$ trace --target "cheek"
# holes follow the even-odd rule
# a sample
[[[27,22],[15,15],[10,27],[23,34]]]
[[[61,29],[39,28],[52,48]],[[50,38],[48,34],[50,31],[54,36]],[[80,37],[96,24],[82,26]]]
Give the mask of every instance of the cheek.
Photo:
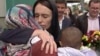
[[[34,17],[36,18],[34,18],[36,22],[38,22],[38,18]]]
[[[95,13],[93,9],[90,9],[89,11],[91,15],[94,15]]]
[[[46,20],[45,25],[46,23],[46,29],[48,29],[51,25],[51,18],[47,19],[49,20]]]

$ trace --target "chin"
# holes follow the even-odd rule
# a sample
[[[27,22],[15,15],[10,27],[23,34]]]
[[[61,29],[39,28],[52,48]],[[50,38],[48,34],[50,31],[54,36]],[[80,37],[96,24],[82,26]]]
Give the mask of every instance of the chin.
[[[47,30],[45,29],[47,28],[43,27],[42,26],[43,30]]]

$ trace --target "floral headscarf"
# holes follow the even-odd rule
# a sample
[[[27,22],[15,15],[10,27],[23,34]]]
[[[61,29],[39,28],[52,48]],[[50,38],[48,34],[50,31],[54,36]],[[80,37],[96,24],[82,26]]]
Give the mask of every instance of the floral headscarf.
[[[9,9],[6,16],[5,20],[8,26],[10,26],[10,28],[22,28],[26,27],[34,29],[41,28],[38,23],[34,20],[32,12],[32,8],[30,6],[23,4],[20,4],[16,5],[16,6]]]

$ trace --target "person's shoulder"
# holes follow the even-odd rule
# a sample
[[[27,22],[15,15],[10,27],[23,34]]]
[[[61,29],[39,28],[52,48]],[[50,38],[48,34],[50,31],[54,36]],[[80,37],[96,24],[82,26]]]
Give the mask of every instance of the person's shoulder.
[[[58,56],[70,56],[68,53],[68,51],[67,53],[65,49],[67,48],[63,47],[59,47],[61,48],[58,48]]]
[[[90,48],[86,47],[83,46],[80,51],[86,55],[88,56],[89,55],[93,56],[97,56],[96,52],[94,50]]]
[[[73,56],[86,56],[81,52],[80,51],[80,50],[74,48],[68,47],[61,47],[63,48],[58,48],[58,56],[62,55],[65,56],[63,55],[68,56],[66,55]]]
[[[64,17],[63,21],[71,22],[70,21],[72,20],[70,18]]]
[[[88,12],[84,13],[81,15],[76,18],[78,19],[84,19],[82,18],[87,17],[87,13]]]
[[[85,46],[82,46],[80,50],[83,52],[93,51],[95,51],[90,48]]]

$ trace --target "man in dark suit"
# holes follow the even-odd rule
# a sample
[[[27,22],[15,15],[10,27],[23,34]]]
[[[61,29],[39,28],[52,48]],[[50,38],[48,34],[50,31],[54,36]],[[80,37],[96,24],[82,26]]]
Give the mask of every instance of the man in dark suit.
[[[66,6],[67,8],[66,1],[64,0],[57,0],[55,1],[57,6],[58,12],[58,18],[60,30],[65,28],[71,26],[71,20],[65,17],[64,18],[64,13]]]
[[[83,33],[83,34],[87,34],[91,31],[98,30],[100,30],[100,18],[99,14],[100,8],[100,0],[90,0],[89,3],[88,8],[89,6],[89,9],[87,13],[83,14],[83,15],[78,17],[75,24],[77,28],[78,27]]]
[[[71,26],[71,20],[65,17],[64,18],[64,13],[66,6],[67,8],[66,1],[64,0],[55,0],[56,5],[58,10],[58,15],[59,27],[60,28],[59,31],[61,31],[61,30],[70,26]],[[57,42],[58,48],[60,46],[59,43],[60,42]],[[58,36],[59,37],[58,39],[58,41],[60,37]]]

